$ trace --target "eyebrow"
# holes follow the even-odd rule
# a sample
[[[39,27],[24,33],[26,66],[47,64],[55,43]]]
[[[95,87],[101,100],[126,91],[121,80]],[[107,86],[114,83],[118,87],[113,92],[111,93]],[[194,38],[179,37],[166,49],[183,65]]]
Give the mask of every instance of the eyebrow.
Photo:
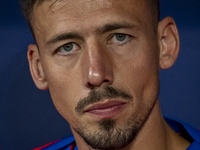
[[[46,42],[46,45],[50,45],[58,42],[61,41],[68,39],[73,39],[77,38],[78,39],[83,39],[83,37],[77,32],[68,32],[70,33],[65,33],[58,35],[53,36],[51,39]]]
[[[124,22],[125,23],[117,23],[107,24],[103,26],[98,28],[96,31],[98,33],[103,33],[115,30],[123,28],[136,28],[136,26],[135,25]]]
[[[66,40],[69,39],[80,39],[84,40],[84,39],[83,35],[82,37],[80,33],[76,32],[67,32],[69,33],[65,33],[53,36],[51,39],[46,42],[46,46],[56,43],[60,41]],[[104,26],[100,27],[99,27],[94,31],[99,34],[104,33],[115,30],[123,28],[136,28],[138,27],[132,24],[126,23],[113,23],[109,24],[105,24]]]

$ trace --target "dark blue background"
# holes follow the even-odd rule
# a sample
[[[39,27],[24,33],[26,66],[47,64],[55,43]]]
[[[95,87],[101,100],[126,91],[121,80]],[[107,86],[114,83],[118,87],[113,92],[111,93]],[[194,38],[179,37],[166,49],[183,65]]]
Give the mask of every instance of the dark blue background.
[[[0,150],[26,150],[34,148],[55,140],[63,138],[71,134],[68,123],[58,114],[53,105],[48,91],[41,91],[36,88],[30,76],[26,55],[28,43],[33,43],[33,39],[26,23],[20,12],[19,3],[17,0],[1,0],[0,5],[0,98]],[[188,123],[196,128],[200,128],[200,74],[200,0],[162,0],[161,3],[162,18],[169,15],[175,19],[180,33],[181,45],[180,54],[177,61],[173,67],[167,70],[161,70],[160,73],[161,88],[160,95],[160,102],[163,114],[165,116],[171,117]]]

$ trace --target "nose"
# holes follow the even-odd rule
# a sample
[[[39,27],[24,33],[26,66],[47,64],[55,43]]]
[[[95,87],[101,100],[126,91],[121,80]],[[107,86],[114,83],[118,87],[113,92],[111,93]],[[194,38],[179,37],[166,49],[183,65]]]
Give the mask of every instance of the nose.
[[[113,67],[111,57],[111,55],[108,50],[102,46],[100,46],[100,44],[93,42],[94,43],[89,45],[91,46],[88,46],[86,52],[85,50],[85,54],[84,58],[86,58],[84,62],[84,68],[83,66],[84,72],[84,78],[85,82],[84,82],[86,87],[92,89],[98,87],[100,87],[106,85],[111,85],[113,82]]]

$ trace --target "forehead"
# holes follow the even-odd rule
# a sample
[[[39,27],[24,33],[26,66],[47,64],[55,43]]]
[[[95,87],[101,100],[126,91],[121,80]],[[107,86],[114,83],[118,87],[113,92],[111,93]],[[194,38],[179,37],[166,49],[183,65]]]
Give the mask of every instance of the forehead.
[[[149,9],[146,4],[144,0],[46,0],[39,5],[35,5],[33,11],[33,19],[32,24],[34,33],[38,31],[40,32],[48,32],[44,30],[52,28],[55,32],[66,25],[69,29],[76,27],[76,29],[81,28],[83,29],[87,24],[89,29],[93,26],[99,26],[97,25],[109,21],[121,21],[126,18],[126,19],[133,20],[136,22],[142,22],[147,21],[150,15],[148,14]]]
[[[115,9],[127,11],[128,10],[137,10],[144,11],[143,7],[147,5],[146,2],[146,0],[45,0],[40,2],[38,2],[38,4],[34,5],[33,12],[33,18],[35,15],[35,18],[42,14],[45,15],[47,16],[45,17],[52,17],[50,16],[60,15],[59,17],[61,17],[60,12],[61,13],[63,13],[71,18],[74,17],[80,16],[81,14],[82,18],[85,14],[89,13],[93,13],[99,11],[97,10]],[[146,11],[148,10],[150,9],[146,9]]]
[[[72,15],[74,13],[79,13],[79,15],[87,13],[92,13],[99,10],[106,9],[112,9],[114,8],[126,10],[135,9],[133,10],[139,9],[141,10],[143,6],[147,5],[146,4],[145,0],[45,0],[37,3],[39,4],[34,5],[33,14],[35,15],[39,13],[48,13],[48,15],[54,15],[58,12],[66,12],[69,14],[67,15]]]
[[[72,0],[55,0],[53,1],[51,0],[49,4],[49,9],[53,12],[65,10],[69,10],[73,12],[90,12],[105,8],[111,8],[113,6],[113,2],[110,0],[104,1],[106,0]]]
[[[119,5],[123,6],[127,4],[129,4],[126,6],[129,6],[133,4],[139,6],[136,4],[143,4],[147,1],[145,0],[44,0],[40,1],[40,0],[34,5],[37,7],[42,5],[40,4],[46,3],[46,6],[50,8],[52,10],[60,9],[65,8],[70,9],[71,7],[71,10],[75,8],[79,8],[79,9],[75,11],[88,11],[97,10],[103,8],[109,8],[115,5],[121,4]]]

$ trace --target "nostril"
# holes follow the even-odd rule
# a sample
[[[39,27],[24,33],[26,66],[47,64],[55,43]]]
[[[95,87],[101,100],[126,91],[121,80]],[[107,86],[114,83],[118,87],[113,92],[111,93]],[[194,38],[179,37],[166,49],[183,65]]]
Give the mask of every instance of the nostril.
[[[110,81],[108,80],[107,79],[102,82],[107,83]]]
[[[92,84],[89,82],[88,81],[87,87],[91,89],[94,89],[96,86]]]
[[[88,86],[91,87],[95,85],[92,85],[89,81]]]
[[[93,89],[97,87],[99,87],[103,85],[108,84],[106,85],[110,84],[110,81],[106,79],[107,80],[102,80],[104,81],[100,83],[102,84],[94,84],[93,82],[93,84],[90,82],[87,83],[87,87],[91,89]]]

